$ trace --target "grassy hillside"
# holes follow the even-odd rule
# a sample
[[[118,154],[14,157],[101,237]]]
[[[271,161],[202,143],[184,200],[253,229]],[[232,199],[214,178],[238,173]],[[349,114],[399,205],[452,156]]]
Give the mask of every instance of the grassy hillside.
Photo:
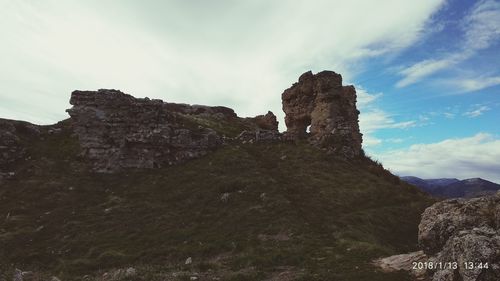
[[[414,187],[402,182],[368,159],[348,162],[325,155],[322,151],[302,143],[228,145],[207,156],[181,165],[152,170],[130,171],[114,175],[92,174],[78,156],[79,146],[68,130],[67,124],[62,124],[63,131],[53,135],[44,134],[43,139],[24,139],[32,159],[17,164],[15,177],[0,185],[0,270],[5,279],[16,268],[33,271],[42,278],[55,275],[64,280],[103,278],[101,273],[134,266],[139,274],[119,279],[136,280],[189,280],[194,276],[204,280],[411,280],[403,273],[389,274],[378,272],[368,263],[375,257],[410,251],[416,248],[417,227],[421,212],[432,202]],[[184,264],[188,257],[192,258],[192,264]]]

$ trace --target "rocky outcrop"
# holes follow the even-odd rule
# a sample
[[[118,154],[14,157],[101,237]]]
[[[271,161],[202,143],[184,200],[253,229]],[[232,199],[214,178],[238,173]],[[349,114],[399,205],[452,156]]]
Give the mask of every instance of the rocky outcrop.
[[[419,244],[424,251],[378,259],[373,262],[384,271],[405,270],[410,272],[420,280],[443,281],[487,281],[500,280],[500,191],[494,195],[471,199],[451,199],[437,203],[426,209],[422,215],[418,236]],[[411,266],[407,261],[410,256]]]
[[[278,131],[278,124],[279,124],[275,115],[270,111],[268,111],[268,113],[264,115],[259,115],[253,118],[251,118],[255,124],[256,124],[259,129],[273,131]]]
[[[282,97],[283,107],[287,129],[286,134],[287,138],[296,139],[308,139],[315,144],[339,155],[351,158],[361,154],[362,135],[359,130],[358,119],[359,112],[356,107],[356,94],[354,86],[342,86],[342,79],[341,75],[331,71],[325,71],[315,74],[310,71],[300,75],[298,82],[294,84],[283,92]]]
[[[78,137],[83,150],[83,155],[92,162],[94,170],[98,172],[112,172],[127,168],[152,168],[170,165],[201,156],[222,143],[221,138],[214,130],[200,126],[192,127],[182,114],[210,114],[217,118],[234,117],[234,111],[221,107],[216,108],[165,103],[161,100],[139,99],[115,90],[100,90],[98,91],[73,91],[70,102],[74,107],[67,110],[73,121],[74,131]]]
[[[97,91],[73,91],[70,103],[74,106],[67,110],[71,117],[73,129],[78,138],[83,151],[82,155],[92,163],[95,172],[114,172],[127,168],[153,168],[180,163],[184,161],[202,156],[226,142],[234,140],[206,125],[215,124],[232,123],[239,124],[245,129],[235,140],[243,142],[254,142],[280,139],[276,117],[272,112],[252,118],[239,118],[232,109],[220,106],[212,107],[208,106],[167,103],[160,100],[153,100],[146,98],[138,99],[116,90],[106,90],[102,89]]]
[[[268,142],[274,142],[282,140],[282,134],[278,130],[278,122],[276,116],[269,110],[268,113],[264,115],[259,115],[255,117],[249,118],[245,118],[245,122],[246,121],[254,125],[251,130],[245,130],[240,133],[235,139],[243,143]]]
[[[91,162],[96,172],[114,172],[126,168],[152,168],[175,164],[201,156],[229,141],[237,141],[245,143],[264,142],[306,138],[312,143],[339,155],[351,158],[361,154],[361,136],[358,125],[358,116],[359,112],[356,108],[356,94],[353,86],[342,86],[342,79],[340,75],[330,71],[324,71],[314,75],[310,72],[303,74],[296,83],[282,94],[283,108],[286,114],[287,135],[284,139],[278,129],[277,117],[271,112],[251,118],[239,118],[232,109],[220,106],[212,107],[208,106],[167,103],[160,100],[138,99],[116,90],[74,91],[70,101],[73,107],[67,110],[71,117],[73,129],[78,138],[83,149],[83,156]],[[225,124],[229,126],[234,134],[230,138],[223,133]],[[306,126],[311,125],[310,133],[306,133]]]
[[[256,130],[248,131],[246,130],[240,133],[236,138],[239,141],[244,144],[246,143],[267,142],[273,142],[280,141],[282,140],[281,135],[277,130],[264,130],[258,129]]]
[[[473,281],[479,281],[500,280],[500,191],[496,195],[470,199],[453,199],[440,202],[426,209],[422,216],[421,222],[419,226],[419,243],[426,254],[431,256],[430,261],[437,262],[457,262],[457,268],[438,270],[433,274],[433,281],[452,281],[456,280]]]
[[[406,271],[411,269],[411,273],[415,278],[417,280],[425,280],[426,276],[426,272],[425,269],[416,267],[414,270],[414,263],[420,263],[427,262],[428,258],[422,251],[417,251],[412,253],[396,255],[388,257],[377,259],[373,261],[373,264],[378,267],[385,272],[396,272],[401,270]]]

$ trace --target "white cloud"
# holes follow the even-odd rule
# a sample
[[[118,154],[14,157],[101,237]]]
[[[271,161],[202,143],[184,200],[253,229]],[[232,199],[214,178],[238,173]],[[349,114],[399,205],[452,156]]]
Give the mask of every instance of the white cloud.
[[[426,178],[455,177],[463,179],[465,178],[480,177],[500,183],[500,147],[500,139],[496,138],[489,134],[483,133],[479,133],[471,137],[451,139],[449,139],[440,142],[427,144],[416,144],[404,149],[390,151],[377,155],[373,155],[387,168],[399,175],[411,175]]]
[[[469,92],[476,91],[498,85],[500,85],[500,76],[496,76],[492,77],[481,77],[470,79],[465,78],[457,79],[450,80],[446,81],[447,84],[452,85],[457,88],[462,92]]]
[[[376,104],[376,100],[382,96],[382,93],[372,94],[368,93],[362,86],[356,85],[357,90],[358,100],[357,105],[360,111],[359,122],[360,130],[363,134],[363,147],[367,148],[382,144],[385,141],[391,142],[395,143],[394,139],[384,140],[380,139],[375,136],[375,132],[382,129],[404,129],[416,126],[417,122],[413,120],[401,122],[395,120],[393,115],[379,108]]]
[[[417,63],[399,72],[399,73],[405,77],[396,83],[396,87],[401,88],[415,83],[419,81],[423,78],[428,76],[440,70],[445,69],[456,63],[457,61],[448,57],[447,59],[433,60],[425,60]]]
[[[384,95],[381,93],[371,94],[366,91],[362,86],[358,85],[356,85],[357,105],[358,108],[367,108],[371,106],[378,99]]]
[[[497,39],[500,34],[500,2],[493,0],[484,0],[479,2],[473,7],[472,12],[464,19],[463,28],[465,31],[465,36],[466,40],[465,45],[465,49],[474,50],[478,50],[487,48]]]
[[[466,112],[462,115],[469,117],[470,118],[474,118],[480,116],[491,109],[487,106],[481,105],[480,106],[476,106],[475,109]]]
[[[373,132],[377,130],[390,128],[393,129],[403,129],[412,127],[416,126],[416,121],[413,120],[401,122],[396,122],[392,115],[391,115],[385,111],[378,109],[374,109],[361,114],[360,119],[360,125],[364,132]]]
[[[282,118],[280,93],[293,83],[301,73],[310,69],[316,71],[331,69],[343,74],[348,80],[355,70],[356,61],[390,52],[395,52],[416,42],[425,30],[427,20],[442,4],[445,0],[401,1],[386,0],[376,1],[346,0],[342,1],[266,1],[262,0],[193,2],[189,1],[85,1],[56,1],[32,2],[0,0],[0,62],[0,117],[21,118],[40,123],[54,122],[65,117],[64,109],[68,108],[69,93],[74,89],[116,88],[137,96],[147,96],[168,101],[231,106],[242,116],[261,114],[270,108]],[[56,112],[58,117],[41,118],[47,112]]]
[[[484,0],[476,3],[469,13],[463,19],[461,24],[464,38],[460,50],[447,54],[441,58],[437,59],[427,59],[416,63],[402,70],[398,73],[404,77],[396,83],[396,87],[401,88],[415,83],[437,72],[451,67],[473,56],[479,51],[488,48],[499,38],[500,32],[500,2],[493,0]],[[465,89],[468,87],[474,91],[474,85],[465,85]],[[472,79],[469,83],[473,83]]]
[[[454,113],[448,112],[444,112],[443,114],[446,118],[451,119],[453,119],[454,118],[456,114]]]

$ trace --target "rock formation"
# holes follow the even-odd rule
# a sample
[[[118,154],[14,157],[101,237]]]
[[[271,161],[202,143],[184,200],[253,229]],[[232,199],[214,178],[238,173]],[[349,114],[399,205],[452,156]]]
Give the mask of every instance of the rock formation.
[[[298,81],[282,93],[283,109],[286,115],[285,122],[287,127],[286,136],[293,139],[309,139],[311,142],[347,158],[351,158],[361,154],[362,135],[359,131],[358,120],[359,112],[356,108],[356,93],[353,86],[342,86],[342,79],[341,75],[331,71],[324,71],[314,75],[309,71],[300,76]],[[310,125],[310,131],[306,131]]]
[[[456,280],[473,281],[481,281],[500,280],[500,191],[496,195],[470,199],[451,199],[437,203],[425,210],[419,228],[419,242],[425,253],[430,257],[429,261],[440,262],[457,262],[457,270],[449,269],[437,270],[433,275],[433,281],[452,281]],[[487,262],[488,268],[484,266]]]
[[[209,106],[169,103],[148,98],[138,99],[117,90],[73,91],[70,102],[74,106],[67,111],[71,117],[68,125],[78,138],[84,159],[89,160],[95,172],[114,172],[129,168],[152,168],[175,164],[204,155],[225,143],[234,141],[243,143],[268,142],[306,138],[312,143],[337,154],[350,158],[361,154],[361,135],[359,131],[355,89],[351,86],[342,86],[342,80],[340,75],[330,71],[324,71],[314,75],[310,72],[304,73],[294,85],[282,93],[283,109],[286,114],[286,124],[288,129],[284,137],[278,130],[278,122],[276,116],[271,112],[251,118],[239,118],[231,108],[219,106]],[[9,120],[0,120],[0,173],[5,174],[14,162],[25,157],[25,149],[19,136],[40,135],[40,126]],[[43,132],[50,135],[50,126],[44,126]],[[305,132],[307,125],[311,125],[310,133]]]
[[[276,116],[270,111],[265,115],[259,115],[251,119],[253,119],[253,120],[260,129],[264,130],[277,131],[278,129],[278,122]]]
[[[84,150],[83,154],[92,162],[95,172],[112,172],[125,168],[151,168],[169,165],[201,156],[222,143],[221,138],[214,130],[202,127],[190,128],[185,124],[187,120],[182,119],[182,115],[175,113],[213,114],[219,118],[230,117],[234,115],[233,111],[227,108],[216,108],[165,103],[160,100],[139,99],[115,90],[101,90],[97,91],[73,91],[70,103],[74,106],[68,112],[73,120],[74,129]]]
[[[220,106],[216,107],[169,103],[160,100],[138,99],[116,90],[100,90],[96,91],[73,91],[70,102],[74,107],[68,110],[72,120],[75,134],[78,136],[85,158],[89,159],[96,172],[113,172],[126,168],[151,168],[174,164],[203,155],[232,139],[206,124],[205,120],[211,120],[216,123],[231,122],[240,124],[241,132],[234,140],[246,143],[265,141],[280,141],[282,137],[278,130],[278,123],[275,115],[271,112],[251,118],[239,118],[232,109]],[[306,138],[312,143],[340,155],[351,158],[361,154],[361,136],[358,125],[358,116],[359,112],[356,108],[356,94],[353,86],[342,86],[342,79],[340,75],[330,71],[324,71],[314,75],[310,72],[304,73],[294,85],[282,94],[283,108],[286,114],[287,138],[295,139]],[[310,134],[306,133],[307,125],[311,125]]]
[[[436,203],[424,211],[419,227],[418,240],[423,251],[402,255],[398,255],[376,260],[373,263],[385,271],[406,270],[416,276],[418,280],[447,281],[487,281],[500,280],[500,191],[494,195],[471,199],[451,199]],[[414,268],[413,261],[421,264],[420,268]]]
[[[138,99],[116,90],[106,90],[102,89],[97,91],[73,91],[70,103],[74,106],[67,110],[72,120],[74,130],[83,149],[83,156],[92,163],[95,172],[114,172],[126,168],[152,168],[175,164],[201,156],[218,147],[231,139],[204,124],[209,121],[218,124],[226,122],[238,124],[254,137],[254,141],[261,141],[273,139],[279,139],[278,125],[276,118],[272,112],[252,118],[239,118],[232,109],[220,106],[212,107],[208,106],[167,103],[160,100]]]

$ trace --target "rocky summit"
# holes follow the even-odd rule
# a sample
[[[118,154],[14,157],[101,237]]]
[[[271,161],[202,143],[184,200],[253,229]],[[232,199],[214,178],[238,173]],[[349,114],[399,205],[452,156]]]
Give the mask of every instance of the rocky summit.
[[[116,90],[76,91],[72,93],[70,103],[74,106],[66,111],[70,114],[75,133],[78,137],[83,150],[82,155],[92,163],[95,172],[114,172],[127,168],[153,168],[180,163],[190,159],[197,158],[231,141],[237,140],[247,142],[309,139],[310,143],[346,158],[352,158],[361,155],[361,135],[359,131],[358,120],[359,112],[356,108],[356,94],[353,86],[342,86],[342,76],[331,71],[324,71],[314,75],[310,71],[301,75],[298,82],[282,93],[283,109],[286,114],[285,120],[287,127],[284,139],[278,131],[278,123],[275,115],[271,112],[251,118],[239,118],[232,109],[220,106],[215,107],[169,103],[148,98],[138,99]],[[240,129],[236,138],[216,126],[223,123],[238,124]],[[310,134],[305,128],[310,125]]]
[[[307,138],[312,142],[330,151],[349,158],[360,155],[361,151],[362,135],[359,130],[358,119],[359,112],[356,107],[356,92],[353,86],[342,86],[342,76],[332,71],[324,71],[314,74],[310,71],[301,75],[298,82],[284,91],[282,95],[283,109],[286,115],[285,120],[287,128],[286,135],[294,139]]]
[[[450,199],[436,203],[424,211],[419,225],[418,238],[420,251],[378,259],[373,262],[387,272],[399,270],[405,270],[410,272],[419,280],[442,281],[453,281],[457,280],[470,281],[489,281],[500,280],[500,191],[494,195],[470,199]]]
[[[74,106],[67,111],[71,117],[74,130],[79,139],[85,157],[91,161],[96,172],[113,172],[126,168],[157,168],[162,166],[176,164],[191,159],[199,157],[220,146],[230,139],[224,132],[214,130],[209,124],[196,124],[199,120],[203,119],[213,123],[234,122],[239,122],[242,127],[258,135],[267,133],[271,135],[278,135],[278,125],[276,118],[272,112],[252,118],[239,118],[232,109],[220,106],[215,107],[194,105],[167,103],[160,100],[138,99],[116,90],[106,90],[102,89],[97,91],[73,91],[70,102]]]

